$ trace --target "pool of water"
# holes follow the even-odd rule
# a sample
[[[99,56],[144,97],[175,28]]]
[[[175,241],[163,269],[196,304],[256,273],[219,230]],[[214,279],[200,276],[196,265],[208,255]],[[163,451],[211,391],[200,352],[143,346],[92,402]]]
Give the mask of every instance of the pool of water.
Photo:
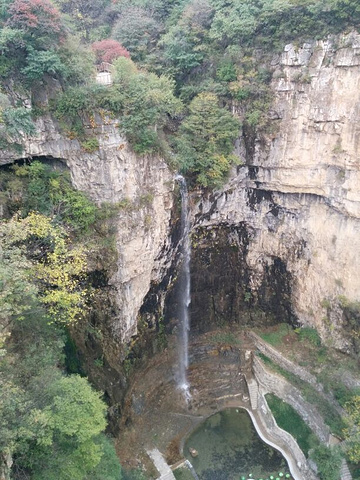
[[[247,410],[233,408],[224,410],[211,416],[196,429],[187,440],[184,447],[184,455],[192,464],[200,480],[240,480],[242,476],[255,479],[268,479],[272,475],[275,479],[281,471],[280,478],[284,479],[289,470],[286,461],[280,452],[263,442],[257,433]],[[194,459],[188,449],[195,449],[199,455]]]

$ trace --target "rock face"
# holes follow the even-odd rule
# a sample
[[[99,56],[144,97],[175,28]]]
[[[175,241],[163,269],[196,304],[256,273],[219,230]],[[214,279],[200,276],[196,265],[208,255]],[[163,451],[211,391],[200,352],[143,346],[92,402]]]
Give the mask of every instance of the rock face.
[[[250,138],[241,137],[239,150],[246,163],[234,172],[223,189],[210,195],[192,199],[193,228],[192,287],[192,328],[204,331],[213,323],[238,322],[249,325],[280,321],[316,326],[324,338],[332,339],[334,346],[347,350],[354,347],[350,335],[343,335],[344,330],[353,331],[360,316],[356,303],[360,289],[360,189],[359,144],[360,122],[360,36],[354,33],[308,44],[298,48],[287,44],[282,54],[272,59],[274,102],[270,114],[273,133]],[[70,169],[74,185],[87,193],[97,202],[120,203],[117,238],[118,262],[110,282],[116,298],[111,318],[111,334],[118,342],[128,342],[136,332],[139,312],[146,313],[147,305],[164,302],[152,286],[161,283],[174,259],[171,218],[174,194],[173,176],[163,160],[155,156],[138,157],[132,152],[113,121],[98,117],[89,127],[99,140],[100,149],[88,154],[77,141],[65,137],[50,117],[38,119],[39,135],[27,141],[22,157],[51,157],[64,161]],[[2,153],[0,164],[12,162],[16,157]]]
[[[213,313],[227,303],[227,310],[240,322],[248,319],[230,298],[236,288],[242,293],[242,306],[249,304],[261,311],[273,304],[272,312],[277,320],[298,321],[303,324],[317,327],[324,338],[331,338],[335,346],[347,350],[352,342],[339,332],[344,328],[352,328],[341,304],[359,300],[360,282],[359,272],[360,262],[360,188],[359,136],[360,130],[360,35],[353,34],[303,45],[300,49],[292,45],[285,46],[283,54],[273,59],[274,72],[272,86],[276,95],[271,114],[272,122],[277,124],[277,133],[256,138],[249,147],[249,141],[243,142],[242,149],[247,164],[236,171],[223,190],[215,193],[212,198],[198,200],[194,215],[194,238],[199,237],[194,249],[194,263],[207,263],[210,269],[217,245],[225,242],[233,252],[230,256],[226,253],[224,259],[228,279],[222,287],[221,299],[214,297],[210,289],[216,284],[210,280],[205,290],[198,280],[193,285],[195,298],[194,313],[201,312],[206,304]],[[201,303],[196,302],[196,290],[203,292]],[[211,252],[201,256],[211,244]],[[234,252],[240,249],[242,253],[238,258]],[[223,226],[221,234],[218,226]]]
[[[126,141],[120,134],[115,122],[99,117],[94,118],[95,123],[88,127],[99,142],[100,148],[92,153],[87,153],[77,140],[71,140],[60,133],[59,128],[49,116],[37,121],[38,135],[26,141],[24,152],[18,158],[48,157],[60,160],[69,167],[74,186],[88,194],[98,204],[105,202],[121,205],[117,220],[116,244],[118,253],[118,262],[114,269],[115,273],[109,281],[115,298],[111,321],[110,333],[118,342],[128,342],[137,332],[138,314],[144,298],[150,287],[151,282],[160,282],[170,261],[169,256],[165,254],[169,245],[170,220],[173,203],[173,192],[174,186],[173,175],[161,158],[154,156],[137,156],[129,147]],[[8,163],[17,157],[3,153],[0,163]]]

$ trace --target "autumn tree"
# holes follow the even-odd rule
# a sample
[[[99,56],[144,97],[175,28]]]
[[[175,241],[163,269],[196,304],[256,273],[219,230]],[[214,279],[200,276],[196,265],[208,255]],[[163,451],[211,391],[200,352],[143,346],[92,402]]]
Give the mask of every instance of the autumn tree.
[[[22,249],[26,258],[31,262],[27,271],[27,275],[39,289],[39,300],[47,309],[53,320],[61,323],[68,324],[77,320],[83,312],[86,292],[80,283],[85,273],[86,263],[85,255],[82,247],[70,247],[65,230],[59,226],[53,226],[49,217],[31,212],[25,219],[15,217],[8,222],[0,225],[0,232],[3,250],[8,251],[17,246]]]
[[[129,58],[130,54],[125,47],[122,46],[118,41],[111,39],[106,39],[92,43],[92,49],[96,56],[98,63],[105,62],[112,63],[116,59],[120,57],[124,57]]]
[[[48,0],[15,0],[9,7],[8,13],[9,17],[5,24],[11,28],[20,30],[25,33],[28,42],[32,44],[35,40],[43,46],[49,46],[49,40],[53,45],[62,40],[64,36],[64,30],[59,10]]]

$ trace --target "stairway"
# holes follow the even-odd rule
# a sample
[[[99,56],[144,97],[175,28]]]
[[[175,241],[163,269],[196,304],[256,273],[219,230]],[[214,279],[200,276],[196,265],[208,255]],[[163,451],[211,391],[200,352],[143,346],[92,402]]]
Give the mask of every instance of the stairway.
[[[174,475],[168,464],[166,462],[161,453],[158,449],[153,449],[151,450],[147,450],[147,452],[149,456],[152,460],[156,468],[160,474],[160,477],[156,480],[176,480]]]
[[[343,459],[340,471],[340,480],[352,480],[352,476],[350,472],[347,464],[345,459]]]
[[[252,410],[256,410],[258,405],[258,393],[259,389],[257,381],[253,378],[249,378],[251,379],[247,379],[247,384],[249,393],[250,401],[251,406]]]

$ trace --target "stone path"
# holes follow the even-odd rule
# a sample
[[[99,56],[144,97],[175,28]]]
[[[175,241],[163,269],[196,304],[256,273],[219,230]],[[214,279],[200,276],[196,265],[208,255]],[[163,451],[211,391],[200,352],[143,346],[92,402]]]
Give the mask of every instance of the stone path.
[[[343,480],[352,480],[352,476],[350,472],[347,464],[345,460],[343,458],[340,473],[340,479]]]
[[[164,459],[162,454],[161,453],[158,449],[154,449],[152,450],[147,450],[147,452],[149,456],[152,460],[156,468],[160,474],[160,477],[156,480],[176,480],[171,469]]]
[[[247,380],[248,390],[249,390],[250,402],[252,410],[256,410],[258,406],[258,399],[259,389],[257,381],[255,379],[251,378],[252,379]]]

